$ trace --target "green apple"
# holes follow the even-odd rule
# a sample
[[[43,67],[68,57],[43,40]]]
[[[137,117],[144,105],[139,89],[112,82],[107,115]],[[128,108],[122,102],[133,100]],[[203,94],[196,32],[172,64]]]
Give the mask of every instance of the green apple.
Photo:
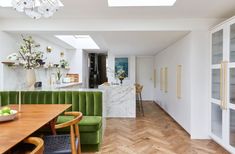
[[[11,115],[8,113],[4,113],[1,115],[6,116]]]
[[[3,107],[2,109],[2,113],[6,113],[10,114],[11,109],[8,107]]]
[[[11,109],[10,114],[14,114],[14,110],[12,110]]]

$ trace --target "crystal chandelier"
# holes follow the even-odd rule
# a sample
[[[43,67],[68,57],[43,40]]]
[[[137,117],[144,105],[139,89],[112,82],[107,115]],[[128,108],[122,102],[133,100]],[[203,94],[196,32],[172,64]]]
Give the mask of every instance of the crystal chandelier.
[[[63,5],[60,0],[12,0],[12,4],[13,8],[19,12],[25,12],[25,14],[34,19],[38,19],[42,17],[48,18],[52,16],[59,8],[63,6]]]

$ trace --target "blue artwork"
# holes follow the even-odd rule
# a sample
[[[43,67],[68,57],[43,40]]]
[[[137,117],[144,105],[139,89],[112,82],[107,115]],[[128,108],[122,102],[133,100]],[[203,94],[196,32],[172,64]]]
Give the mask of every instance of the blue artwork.
[[[125,73],[125,77],[128,78],[129,74],[129,69],[128,58],[127,57],[125,58],[115,58],[115,73],[116,75],[115,76],[118,74],[119,70],[123,70]]]

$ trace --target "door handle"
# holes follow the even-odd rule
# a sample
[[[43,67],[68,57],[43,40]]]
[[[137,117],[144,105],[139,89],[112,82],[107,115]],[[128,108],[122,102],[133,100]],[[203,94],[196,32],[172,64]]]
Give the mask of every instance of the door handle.
[[[227,73],[228,67],[228,61],[224,61],[223,64],[223,74],[224,72],[223,77],[223,86],[224,90],[223,95],[223,109],[226,110],[227,110],[227,83],[228,85],[227,81],[227,77],[228,71]]]
[[[223,72],[224,68],[224,64],[225,63],[221,62],[220,77],[220,108],[223,109],[223,106],[224,102],[223,104],[224,98],[223,99],[224,95],[223,97],[224,94],[224,83],[223,83],[224,81],[223,77],[224,79],[224,70]]]

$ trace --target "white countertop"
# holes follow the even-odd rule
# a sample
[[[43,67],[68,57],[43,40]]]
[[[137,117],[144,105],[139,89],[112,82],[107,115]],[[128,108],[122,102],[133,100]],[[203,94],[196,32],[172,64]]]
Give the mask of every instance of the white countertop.
[[[82,85],[82,82],[74,82],[70,83],[66,83],[56,84],[54,88],[58,89],[62,88],[66,88],[79,85]]]

